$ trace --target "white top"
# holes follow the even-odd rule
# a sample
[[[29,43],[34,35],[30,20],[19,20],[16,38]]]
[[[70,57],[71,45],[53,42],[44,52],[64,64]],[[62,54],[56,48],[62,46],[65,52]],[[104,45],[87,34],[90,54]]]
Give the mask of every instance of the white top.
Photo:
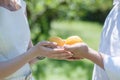
[[[91,80],[120,80],[120,4],[118,3],[116,3],[111,11],[107,17],[104,25],[103,30],[101,37],[101,41],[100,45],[99,52],[103,54],[106,54],[106,58],[105,56],[103,61],[104,62],[104,66],[105,70],[101,69],[99,66],[95,65],[93,75],[93,79]],[[120,0],[115,0],[115,2],[120,2]]]
[[[118,4],[120,1],[120,0],[113,0],[113,4]]]
[[[0,7],[0,61],[4,61],[9,60],[19,55],[23,54],[27,50],[30,38],[30,32],[28,24],[27,19],[24,12],[25,10],[26,5],[24,1],[22,0],[17,0],[22,7],[18,10],[17,11],[13,11],[13,12],[6,9],[2,7]],[[17,80],[14,78],[21,77],[26,75],[30,72],[30,68],[29,64],[24,65],[20,70],[19,70],[14,73],[10,76],[5,79],[6,80]]]

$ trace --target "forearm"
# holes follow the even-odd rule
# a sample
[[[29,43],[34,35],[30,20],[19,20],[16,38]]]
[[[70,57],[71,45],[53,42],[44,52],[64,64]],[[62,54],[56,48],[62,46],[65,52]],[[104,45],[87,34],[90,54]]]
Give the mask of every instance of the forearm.
[[[29,61],[30,66],[31,65],[38,61],[38,60],[35,56],[35,58]],[[34,46],[32,42],[32,40],[30,40],[28,48],[28,50]]]
[[[99,66],[104,69],[103,58],[104,55],[100,54],[96,51],[90,48],[89,47],[88,55],[86,55],[86,58],[90,60]]]
[[[18,70],[32,59],[36,56],[32,55],[32,53],[27,52],[25,53],[10,60],[2,62],[0,62],[0,79],[4,79],[6,77],[10,75]]]
[[[120,60],[120,56],[112,56],[105,54],[101,54],[103,53],[99,54],[97,51],[91,50],[89,50],[91,51],[87,53],[90,55],[86,56],[86,58],[92,61],[105,70],[106,73],[109,78],[109,79],[114,80],[120,80],[120,75],[119,77],[120,71],[120,66],[119,62]]]

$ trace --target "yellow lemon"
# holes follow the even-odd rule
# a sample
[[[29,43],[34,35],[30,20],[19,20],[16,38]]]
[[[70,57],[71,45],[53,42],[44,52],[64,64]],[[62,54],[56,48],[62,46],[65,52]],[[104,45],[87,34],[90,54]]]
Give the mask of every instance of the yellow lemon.
[[[51,42],[56,42],[58,46],[63,46],[65,42],[64,40],[63,40],[59,37],[50,37],[49,40]]]
[[[65,44],[70,45],[81,42],[83,42],[81,38],[78,36],[71,36],[69,37],[65,40]]]

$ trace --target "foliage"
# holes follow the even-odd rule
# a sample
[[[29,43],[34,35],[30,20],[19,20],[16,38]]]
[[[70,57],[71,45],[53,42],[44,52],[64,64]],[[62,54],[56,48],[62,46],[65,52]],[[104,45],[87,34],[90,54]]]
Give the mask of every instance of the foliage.
[[[50,19],[47,20],[50,21],[54,19],[64,19],[62,20],[67,19],[76,19],[78,20],[87,16],[88,16],[87,18],[89,21],[89,16],[91,16],[91,14],[93,19],[97,16],[100,17],[103,16],[104,17],[103,19],[105,18],[107,13],[108,13],[111,8],[112,4],[112,0],[28,0],[28,4],[29,18],[31,15],[31,18],[35,20],[37,18],[40,16],[41,18],[44,14],[44,19],[45,17]],[[98,17],[98,22],[99,20],[99,19]],[[95,17],[94,14],[96,15]]]
[[[47,39],[49,36],[49,31],[51,28],[51,22],[54,20],[81,20],[79,19],[86,20],[95,21],[104,22],[104,20],[110,9],[112,4],[112,1],[110,0],[26,0],[27,4],[27,11],[30,27],[31,25],[31,32],[37,36],[33,37],[32,38],[34,43],[36,43],[41,40]]]
[[[72,26],[72,24],[68,25],[65,26],[58,23],[56,25],[57,31],[55,28],[53,32],[50,31],[53,30],[53,27],[51,27],[53,21],[60,20],[74,20],[78,21],[82,19],[83,20],[93,21],[104,22],[104,20],[106,16],[111,8],[112,2],[111,0],[26,0],[27,4],[27,10],[28,18],[31,30],[33,43],[35,44],[40,41],[45,40],[47,40],[48,37],[52,35],[58,35],[61,37],[65,38],[69,36],[69,35],[73,35],[76,32],[78,32],[75,34],[79,34],[84,33],[84,34],[88,33],[88,35],[81,36],[85,38],[86,38],[86,42],[87,42],[93,47],[96,49],[97,47],[92,44],[94,44],[98,45],[98,40],[95,40],[96,34],[93,35],[95,36],[90,36],[89,34],[90,32],[86,30],[89,30],[94,28],[96,27],[85,27],[86,25],[81,25],[82,26],[80,29],[76,28],[73,27],[78,26],[80,25],[77,25]],[[47,78],[48,76],[46,78],[47,72],[46,70],[49,70],[47,66],[50,65],[52,65],[51,69],[54,71],[55,68],[59,68],[59,66],[63,67],[67,72],[66,72],[62,75],[67,75],[73,80],[74,78],[74,77],[72,78],[70,77],[73,72],[74,74],[75,72],[76,74],[75,69],[83,69],[80,67],[84,67],[86,72],[86,73],[84,74],[88,75],[86,80],[90,80],[91,80],[91,75],[85,74],[88,73],[88,72],[92,73],[92,65],[90,64],[86,64],[77,62],[69,64],[68,62],[62,61],[46,60],[48,61],[44,61],[34,66],[33,71],[34,69],[34,74],[37,80],[40,80],[40,77],[42,77],[42,79]],[[89,24],[87,25],[90,26],[95,26],[95,25],[90,24],[82,22],[85,24]],[[72,73],[70,73],[66,73],[68,72],[73,69]],[[70,67],[66,67],[63,65],[71,66],[71,69]],[[84,31],[84,29],[87,32],[81,32]],[[60,33],[59,32],[64,32],[63,33],[58,34]],[[61,28],[63,30],[61,31],[60,30]],[[79,68],[79,64],[81,65]],[[77,73],[79,74],[81,73],[79,72]],[[82,75],[78,75],[78,77],[80,76]],[[96,26],[97,28],[98,23]],[[70,30],[71,31],[66,31],[68,30]],[[85,79],[80,78],[83,80]],[[91,31],[92,32],[96,30]],[[64,72],[63,70],[62,74]],[[50,72],[48,73],[49,75],[50,73]],[[78,31],[74,31],[75,30],[76,30]],[[61,64],[58,63],[60,62]],[[62,24],[64,24],[63,22]],[[82,24],[81,22],[80,24]],[[101,27],[100,25],[99,27]],[[67,80],[66,78],[65,80]],[[77,80],[76,78],[75,80]],[[62,27],[63,26],[65,27]],[[85,36],[87,37],[84,37]]]
[[[33,73],[36,79],[37,80],[57,80],[55,79],[60,80],[91,80],[92,75],[93,65],[90,61],[84,60],[80,61],[70,62],[62,60],[63,61],[58,60],[46,59],[45,60],[38,62],[38,64],[34,66],[33,67]],[[60,37],[65,39],[70,36],[73,35],[77,35],[81,37],[84,41],[85,42],[91,47],[97,50],[98,48],[100,35],[101,29],[102,28],[100,24],[99,23],[95,23],[80,21],[65,21],[59,22],[61,21],[56,21],[51,23],[52,26],[50,31],[50,35],[53,36],[60,36]]]

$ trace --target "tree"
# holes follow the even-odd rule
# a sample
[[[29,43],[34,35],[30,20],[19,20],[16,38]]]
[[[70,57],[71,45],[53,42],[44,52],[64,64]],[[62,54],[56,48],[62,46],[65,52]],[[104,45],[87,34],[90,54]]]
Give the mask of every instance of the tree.
[[[50,31],[52,27],[51,26],[51,22],[55,20],[81,20],[98,21],[103,23],[106,16],[111,8],[112,2],[111,0],[27,0],[27,10],[28,18],[32,34],[32,39],[34,44],[36,44],[38,41],[45,40],[50,36],[49,31]],[[48,63],[42,63],[42,65],[36,65],[36,72],[33,74],[35,74],[37,79],[40,80],[39,77],[39,76],[41,73],[44,77],[45,75],[43,69],[44,69],[47,64]],[[56,63],[52,63],[59,65],[56,60]],[[61,61],[63,64],[67,62]],[[77,65],[79,64],[75,63],[77,64],[73,63],[73,64]],[[41,72],[40,74],[38,73],[39,71]],[[82,64],[83,66],[84,68],[84,64]],[[90,67],[92,66],[87,66]]]

